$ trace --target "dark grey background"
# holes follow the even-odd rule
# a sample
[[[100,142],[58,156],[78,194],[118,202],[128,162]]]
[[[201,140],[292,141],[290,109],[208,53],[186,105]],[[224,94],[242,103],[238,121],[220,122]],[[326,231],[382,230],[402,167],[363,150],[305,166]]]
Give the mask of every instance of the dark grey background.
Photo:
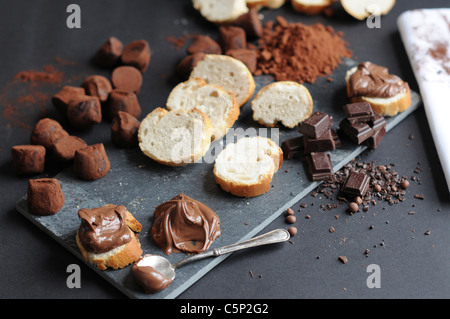
[[[401,175],[420,177],[420,183],[412,182],[405,202],[391,206],[381,202],[367,213],[345,214],[343,206],[331,211],[320,209],[320,204],[330,202],[322,197],[307,196],[293,207],[296,213],[299,232],[292,240],[292,244],[277,245],[233,254],[186,291],[178,298],[283,298],[448,298],[450,293],[449,252],[450,199],[423,108],[420,108],[390,132],[376,151],[364,153],[361,159],[382,164],[396,163],[394,169]],[[0,76],[2,102],[0,158],[1,189],[0,252],[1,259],[0,298],[125,298],[122,294],[17,212],[14,205],[26,192],[28,178],[19,178],[13,173],[10,151],[12,145],[29,143],[30,129],[17,126],[4,112],[5,101],[28,91],[11,80],[18,71],[36,69],[51,64],[65,73],[63,82],[78,85],[85,75],[97,73],[108,75],[107,71],[97,69],[90,60],[97,47],[109,36],[114,35],[126,42],[141,38],[149,41],[153,54],[150,66],[144,77],[144,85],[139,97],[145,114],[158,106],[163,106],[169,92],[178,79],[172,77],[175,64],[185,53],[185,48],[176,51],[166,40],[167,35],[182,36],[184,32],[216,35],[216,29],[193,10],[188,0],[153,1],[77,1],[82,10],[82,29],[70,30],[66,27],[66,7],[73,1],[1,1],[0,22],[1,71]],[[413,1],[399,0],[389,15],[381,17],[381,29],[368,29],[365,23],[354,20],[339,9],[333,19],[320,16],[308,17],[293,11],[289,4],[276,11],[263,10],[264,22],[280,14],[288,20],[306,23],[321,22],[343,32],[356,60],[369,60],[385,66],[408,81],[413,91],[418,89],[397,29],[396,20],[400,13],[411,8],[448,6],[447,1]],[[33,105],[24,113],[23,120],[31,128],[43,113],[65,123],[47,100],[43,108]],[[76,133],[90,144],[109,139],[109,127],[106,122],[87,132]],[[81,289],[68,289],[66,267],[75,263],[81,266]],[[366,284],[368,264],[378,264],[381,270],[381,289],[369,289]],[[288,226],[281,215],[265,231]],[[56,56],[76,62],[76,65],[63,65],[55,61]],[[336,259],[343,254],[348,257],[348,264],[342,264]],[[55,93],[58,89],[50,85],[40,89]],[[415,193],[425,194],[425,200],[413,199]],[[59,169],[49,167],[46,172],[50,176]],[[307,203],[308,207],[299,209],[299,203]],[[364,255],[365,249],[370,249],[369,258]],[[282,169],[290,167],[287,160]],[[423,172],[414,173],[417,166]],[[331,225],[337,230],[329,233]]]

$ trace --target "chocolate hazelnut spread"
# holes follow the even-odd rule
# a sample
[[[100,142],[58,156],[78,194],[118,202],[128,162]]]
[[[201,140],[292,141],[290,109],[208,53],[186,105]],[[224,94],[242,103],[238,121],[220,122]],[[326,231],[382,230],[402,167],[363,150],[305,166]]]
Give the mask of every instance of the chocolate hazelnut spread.
[[[408,86],[408,84],[395,75],[389,74],[387,68],[376,65],[370,62],[363,62],[358,65],[356,72],[355,72],[349,77],[349,97],[361,96],[386,98],[394,96],[403,92]]]
[[[155,208],[154,215],[154,223],[152,229],[152,237],[155,242],[167,255],[173,252],[177,252],[182,251],[190,253],[198,253],[207,250],[214,240],[220,236],[220,220],[216,213],[204,204],[183,194],[180,194]]]
[[[144,289],[146,293],[155,293],[162,290],[167,288],[173,280],[166,277],[154,268],[152,266],[145,264],[145,254],[133,265],[131,270],[134,278],[137,283]]]
[[[81,224],[78,231],[78,235],[82,244],[86,250],[95,253],[103,253],[125,244],[132,240],[131,232],[125,222],[127,210],[124,205],[107,205],[102,207],[91,209],[81,209],[78,211],[78,215],[81,220]]]

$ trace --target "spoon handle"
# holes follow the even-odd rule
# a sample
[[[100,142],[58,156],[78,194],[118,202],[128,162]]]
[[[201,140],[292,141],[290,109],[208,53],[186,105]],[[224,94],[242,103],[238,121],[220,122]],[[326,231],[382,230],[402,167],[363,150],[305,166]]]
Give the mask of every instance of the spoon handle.
[[[217,248],[212,250],[188,257],[184,259],[173,265],[174,269],[178,268],[183,265],[187,263],[209,257],[218,256],[240,250],[253,247],[269,244],[283,242],[289,240],[290,236],[289,232],[284,229],[277,229],[261,235],[241,242]]]

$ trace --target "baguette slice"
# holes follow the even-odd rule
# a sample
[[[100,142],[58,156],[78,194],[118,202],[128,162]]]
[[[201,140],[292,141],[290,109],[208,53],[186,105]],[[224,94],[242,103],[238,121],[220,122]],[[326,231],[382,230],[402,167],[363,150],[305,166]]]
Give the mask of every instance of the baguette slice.
[[[378,113],[384,116],[394,116],[400,112],[402,112],[409,108],[411,104],[411,94],[409,86],[403,92],[392,97],[386,98],[373,97],[359,96],[351,98],[351,102],[355,103],[358,102],[367,102],[371,104],[373,110]],[[347,71],[345,79],[347,87],[347,95],[350,96],[349,77],[357,70],[357,66],[356,66]]]
[[[269,191],[271,181],[275,172],[281,167],[283,160],[283,153],[280,147],[274,142],[268,138],[258,137],[244,137],[240,139],[235,143],[227,145],[225,149],[220,152],[215,161],[214,170],[215,181],[220,185],[223,190],[239,197],[253,197],[261,195]]]
[[[254,7],[258,9],[259,9],[262,7],[266,7],[272,9],[277,9],[281,7],[287,1],[285,0],[246,0],[248,8],[249,7],[250,8]]]
[[[201,78],[208,84],[216,85],[221,87],[225,90],[230,92],[234,95],[239,106],[241,107],[247,103],[253,95],[255,88],[255,84],[253,76],[247,67],[244,63],[232,57],[224,55],[207,54],[202,60],[200,60],[194,68],[190,76],[192,78]]]
[[[216,85],[206,84],[201,78],[190,78],[190,79],[177,85],[171,92],[166,103],[167,110],[181,110],[179,109],[189,110],[196,108],[200,110],[209,117],[213,125],[212,140],[218,139],[224,136],[227,132],[229,128],[233,126],[239,115],[240,109],[233,94]]]
[[[321,13],[324,9],[332,5],[332,3],[336,0],[291,0],[291,3],[294,10],[308,15],[313,15]]]
[[[157,108],[143,119],[139,127],[138,134],[139,146],[143,153],[155,161],[168,166],[181,166],[197,162],[206,152],[210,146],[212,133],[212,124],[210,119],[202,112],[195,108],[188,111],[184,110],[178,110],[168,111],[162,108]]]
[[[359,20],[363,20],[373,14],[376,15],[385,15],[390,12],[395,4],[396,0],[341,0],[341,4],[345,11],[349,14],[355,18]]]
[[[211,22],[219,24],[230,23],[236,20],[239,16],[248,12],[248,8],[246,4],[246,0],[193,0],[193,4],[194,8],[198,10],[202,16]]]
[[[128,210],[126,213],[126,223],[129,228],[132,240],[129,242],[104,253],[95,253],[87,251],[82,244],[79,238],[78,231],[76,235],[76,243],[84,259],[91,264],[95,265],[100,270],[105,270],[108,268],[117,269],[122,268],[139,259],[143,252],[138,238],[135,233],[141,232],[142,226]]]
[[[253,119],[264,126],[273,127],[279,122],[286,127],[293,128],[306,119],[312,114],[313,106],[313,100],[307,88],[299,83],[291,81],[279,81],[270,84],[262,88],[256,95],[252,102],[253,115]]]

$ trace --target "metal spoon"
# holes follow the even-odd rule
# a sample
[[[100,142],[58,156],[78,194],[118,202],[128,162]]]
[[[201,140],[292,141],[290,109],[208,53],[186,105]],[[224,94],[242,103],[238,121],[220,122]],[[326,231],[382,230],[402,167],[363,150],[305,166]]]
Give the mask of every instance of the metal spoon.
[[[222,255],[236,251],[252,247],[281,242],[289,240],[290,236],[289,232],[284,229],[277,229],[245,241],[217,248],[198,254],[190,256],[172,265],[169,260],[164,257],[157,255],[145,255],[145,262],[146,266],[151,266],[169,280],[172,281],[175,277],[175,270],[184,265],[191,262],[210,257],[213,257]]]

